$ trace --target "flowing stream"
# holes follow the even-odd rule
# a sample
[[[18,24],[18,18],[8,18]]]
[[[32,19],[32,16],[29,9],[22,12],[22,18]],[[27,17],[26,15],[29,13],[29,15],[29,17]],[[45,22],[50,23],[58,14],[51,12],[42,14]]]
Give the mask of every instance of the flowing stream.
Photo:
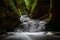
[[[20,20],[22,23],[20,26],[19,24],[19,27],[15,29],[15,32],[39,32],[44,30],[45,28],[45,24],[47,23],[46,20],[42,20],[42,21],[34,19],[29,18],[27,15],[21,15]],[[24,28],[19,28],[21,27],[22,24],[22,27]]]
[[[21,15],[21,17],[19,18],[22,23],[22,24],[19,25],[15,30],[15,32],[8,32],[8,36],[7,36],[2,40],[48,40],[46,39],[45,39],[47,35],[47,33],[47,32],[43,32],[45,28],[45,24],[48,22],[46,20],[42,20],[42,21],[34,19],[29,18],[27,15]],[[52,34],[50,33],[48,33],[48,34]]]

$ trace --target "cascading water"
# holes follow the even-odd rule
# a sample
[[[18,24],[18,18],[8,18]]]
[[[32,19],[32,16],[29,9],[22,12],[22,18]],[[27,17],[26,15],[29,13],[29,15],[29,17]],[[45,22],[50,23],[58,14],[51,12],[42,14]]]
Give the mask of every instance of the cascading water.
[[[8,32],[8,36],[3,39],[4,40],[46,40],[47,33],[42,31],[43,30],[45,29],[45,24],[47,23],[46,20],[40,21],[41,20],[31,19],[26,15],[21,15],[20,20],[22,23],[22,24],[18,26],[15,30],[15,32]],[[49,31],[48,35],[51,34]]]
[[[45,24],[47,23],[46,20],[41,21],[39,20],[29,18],[27,15],[21,15],[20,20],[22,23],[20,26],[18,26],[18,29],[17,27],[15,31],[18,32],[39,32],[45,29]],[[20,28],[21,26],[22,25],[23,28]]]

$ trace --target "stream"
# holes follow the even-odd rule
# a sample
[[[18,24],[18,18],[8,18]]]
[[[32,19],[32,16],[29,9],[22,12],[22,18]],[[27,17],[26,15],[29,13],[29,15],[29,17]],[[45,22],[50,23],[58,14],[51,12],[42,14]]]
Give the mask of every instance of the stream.
[[[40,21],[40,20],[36,20],[36,19],[30,19],[27,15],[21,15],[21,17],[19,18],[22,23],[22,24],[19,25],[19,26],[15,29],[15,32],[7,32],[7,35],[3,35],[3,36],[1,40],[57,40],[57,38],[60,38],[60,36],[54,36],[53,34],[55,33],[52,33],[52,32],[47,32],[45,31],[45,25],[48,22],[45,20]],[[58,37],[56,38],[56,37]],[[51,39],[52,38],[52,39]],[[59,40],[60,40],[60,39]]]

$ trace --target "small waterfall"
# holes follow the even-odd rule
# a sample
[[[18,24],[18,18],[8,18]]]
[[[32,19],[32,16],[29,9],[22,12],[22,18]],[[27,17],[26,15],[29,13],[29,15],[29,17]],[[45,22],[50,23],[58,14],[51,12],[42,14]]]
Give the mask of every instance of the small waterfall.
[[[43,32],[42,30],[46,29],[45,28],[45,24],[48,23],[44,20],[42,21],[34,19],[30,19],[27,15],[23,15],[20,17],[20,22],[21,20],[22,24],[18,26],[15,30],[15,32],[10,32],[6,33],[9,34],[2,40],[46,40],[47,35],[52,35],[54,33],[48,32]]]
[[[45,29],[45,24],[47,23],[46,20],[42,20],[42,21],[34,19],[29,18],[27,15],[21,15],[20,20],[22,23],[22,24],[18,26],[18,28],[15,29],[15,32],[39,32]],[[24,28],[21,28],[19,27],[23,27]],[[21,25],[22,25],[23,26],[21,26]]]

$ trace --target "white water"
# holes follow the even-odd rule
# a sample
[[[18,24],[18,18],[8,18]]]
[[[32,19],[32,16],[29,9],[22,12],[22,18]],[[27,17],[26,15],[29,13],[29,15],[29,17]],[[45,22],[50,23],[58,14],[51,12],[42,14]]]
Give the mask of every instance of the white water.
[[[21,33],[17,32],[10,32],[10,36],[8,36],[3,40],[40,40],[44,39],[46,35],[45,32],[31,32],[33,33],[27,32],[19,32]]]
[[[9,35],[4,39],[2,40],[48,40],[46,39],[47,35],[52,35],[51,32],[45,33],[47,32],[8,32]]]
[[[17,27],[15,31],[18,32],[39,32],[45,29],[45,24],[47,23],[46,20],[42,20],[42,21],[34,19],[30,19],[27,15],[21,15],[20,20],[22,23],[21,25],[23,26],[23,28],[19,28],[21,27],[20,25],[18,28]]]
[[[19,28],[21,27],[19,24],[18,28],[15,29],[15,32],[8,32],[8,36],[4,39],[2,40],[46,40],[46,36],[48,35],[52,35],[52,33],[48,32],[49,33],[45,32],[40,32],[43,31],[45,28],[45,24],[47,23],[46,20],[41,21],[39,20],[31,19],[27,16],[26,15],[22,15],[20,18],[20,21],[23,23],[21,24],[23,28]]]

